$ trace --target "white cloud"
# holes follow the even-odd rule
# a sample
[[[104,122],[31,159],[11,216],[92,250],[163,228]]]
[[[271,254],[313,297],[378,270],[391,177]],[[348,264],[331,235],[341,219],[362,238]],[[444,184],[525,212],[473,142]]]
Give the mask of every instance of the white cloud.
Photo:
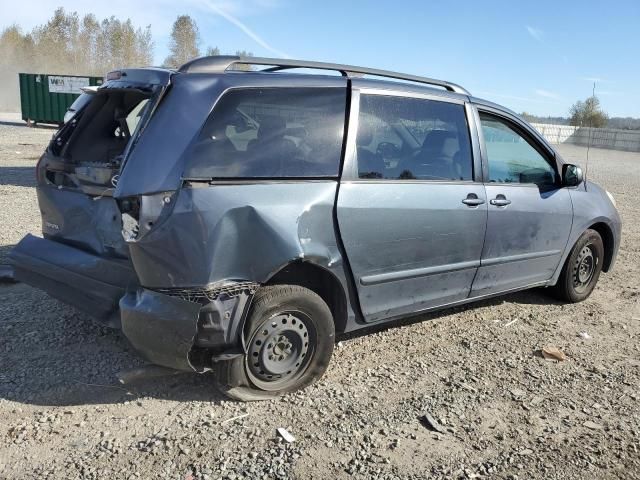
[[[596,93],[597,96],[601,95],[604,96],[618,96],[625,95],[625,93],[624,92],[614,91],[610,91],[604,90],[606,91],[599,91],[597,88],[595,93]]]
[[[585,81],[587,81],[591,83],[599,83],[608,82],[604,79],[599,77],[592,76],[590,77],[582,77],[581,79]]]
[[[534,38],[536,41],[540,42],[542,41],[544,36],[544,32],[541,30],[528,25],[525,27],[530,36]]]
[[[536,89],[535,91],[536,95],[546,98],[553,99],[558,99],[561,97],[557,94],[543,89]]]
[[[202,5],[207,7],[214,11],[218,15],[222,17],[226,20],[231,23],[242,31],[259,45],[278,56],[287,58],[289,55],[273,47],[244,23],[238,19],[238,18],[209,0],[201,0]]]
[[[538,98],[528,97],[519,96],[488,91],[479,91],[476,93],[489,97],[495,97],[500,99],[513,100],[529,103],[551,103],[550,100],[543,100]]]

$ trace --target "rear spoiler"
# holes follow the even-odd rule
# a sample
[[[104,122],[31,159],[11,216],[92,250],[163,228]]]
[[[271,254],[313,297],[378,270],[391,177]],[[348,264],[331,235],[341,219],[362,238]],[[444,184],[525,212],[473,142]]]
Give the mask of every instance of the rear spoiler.
[[[170,78],[174,73],[173,71],[159,68],[140,68],[136,69],[125,69],[110,71],[105,77],[105,81],[99,89],[112,87],[117,85],[116,89],[129,85],[139,84],[152,85],[158,85],[165,86],[170,83]]]

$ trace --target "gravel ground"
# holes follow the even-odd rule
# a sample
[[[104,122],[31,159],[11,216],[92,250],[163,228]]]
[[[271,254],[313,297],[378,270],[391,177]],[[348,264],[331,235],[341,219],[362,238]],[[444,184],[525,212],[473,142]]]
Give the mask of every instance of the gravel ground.
[[[561,305],[538,289],[424,316],[368,335],[352,336],[341,340],[325,378],[307,390],[274,401],[244,404],[226,400],[214,389],[207,375],[186,374],[145,381],[125,388],[116,384],[115,373],[143,364],[120,333],[95,325],[90,318],[23,284],[0,285],[0,478],[109,479],[167,478],[180,480],[262,478],[459,478],[564,479],[640,478],[640,220],[637,196],[640,190],[640,154],[592,149],[589,175],[615,194],[625,225],[616,270],[603,276],[592,297],[579,305]],[[41,230],[33,185],[33,166],[53,130],[0,125],[0,261],[24,234]],[[546,361],[537,354],[542,346],[558,346],[569,356],[565,362]],[[584,148],[561,146],[563,155],[581,164]],[[427,412],[440,424],[439,433],[430,430],[418,419]],[[275,431],[284,426],[297,440],[287,444]]]

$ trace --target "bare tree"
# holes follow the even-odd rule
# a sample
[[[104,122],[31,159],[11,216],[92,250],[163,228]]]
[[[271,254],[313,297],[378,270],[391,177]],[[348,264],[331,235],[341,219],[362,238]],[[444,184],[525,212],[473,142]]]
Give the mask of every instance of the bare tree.
[[[19,102],[18,93],[19,89],[18,80],[18,73],[22,71],[30,71],[34,68],[35,60],[35,52],[33,38],[29,35],[23,35],[21,29],[15,24],[4,29],[0,34],[0,110],[17,110],[19,106]]]
[[[153,44],[150,27],[136,28],[129,19],[122,21],[113,17],[99,21],[93,14],[85,15],[81,20],[76,12],[67,12],[62,8],[58,8],[46,23],[36,27],[25,35],[16,24],[6,28],[0,32],[0,109],[17,109],[19,104],[18,99],[18,72],[38,73],[92,75],[100,76],[112,69],[123,67],[146,66],[153,62]]]
[[[217,47],[213,47],[209,46],[206,51],[206,56],[217,56],[221,54],[220,49]]]
[[[137,60],[138,60],[137,64],[141,66],[147,66],[153,64],[153,56],[154,44],[151,32],[151,25],[147,25],[144,29],[138,28],[136,32],[136,51],[138,56]]]
[[[100,33],[100,24],[94,15],[88,13],[82,20],[78,37],[77,50],[77,56],[79,64],[89,71],[94,72],[98,71],[99,65],[97,55],[97,39]]]
[[[43,25],[35,27],[32,33],[35,45],[35,63],[46,72],[59,73],[65,72],[72,74],[77,73],[79,66],[75,47],[78,42],[80,21],[76,12],[68,13],[61,7],[56,9],[51,19]]]
[[[246,71],[250,71],[254,69],[251,65],[239,64],[233,67],[234,70]],[[250,57],[254,56],[253,53],[243,50],[238,50],[234,53],[238,56],[245,57]]]
[[[188,61],[201,55],[199,49],[200,39],[199,30],[195,21],[189,15],[182,15],[177,17],[173,25],[170,44],[169,43],[170,54],[165,60],[164,65],[171,68],[176,68]]]
[[[608,122],[608,116],[601,108],[599,100],[596,96],[592,96],[583,101],[577,101],[570,109],[570,124],[574,126],[601,128],[605,127]]]
[[[152,61],[152,57],[153,43],[151,38],[150,25],[144,29],[140,28],[136,29],[133,25],[130,19],[122,21],[112,17],[102,22],[99,45],[102,50],[101,54],[103,71],[110,70],[124,66],[129,67],[137,67],[150,65]]]

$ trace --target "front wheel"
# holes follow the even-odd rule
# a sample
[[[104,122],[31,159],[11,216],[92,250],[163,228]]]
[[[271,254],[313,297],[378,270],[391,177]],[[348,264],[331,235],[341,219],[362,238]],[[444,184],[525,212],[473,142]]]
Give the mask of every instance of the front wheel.
[[[601,236],[597,231],[588,229],[578,239],[566,261],[554,290],[555,294],[559,299],[573,303],[583,301],[591,294],[597,283],[602,267],[604,255],[604,249]]]
[[[217,363],[216,374],[222,390],[232,398],[245,401],[268,399],[304,388],[322,376],[327,368],[334,348],[335,328],[330,309],[320,296],[308,289],[294,285],[275,285],[260,288],[254,297],[244,330],[246,350],[244,356]]]

